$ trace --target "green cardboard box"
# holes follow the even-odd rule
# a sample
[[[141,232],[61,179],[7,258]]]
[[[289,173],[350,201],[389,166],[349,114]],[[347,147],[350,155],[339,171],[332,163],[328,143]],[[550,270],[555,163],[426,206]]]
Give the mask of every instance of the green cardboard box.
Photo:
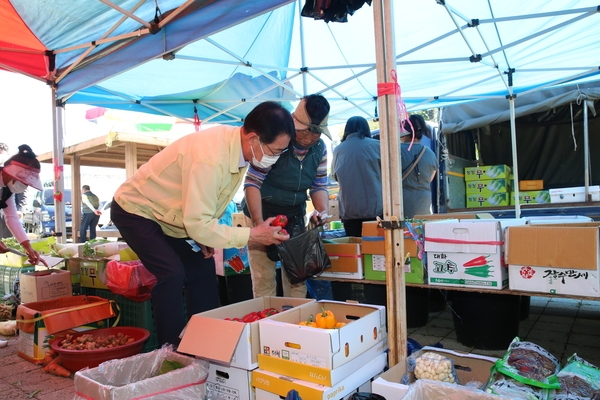
[[[505,193],[493,193],[488,196],[484,195],[476,194],[467,195],[467,208],[480,208],[487,207],[508,206],[509,204],[510,198],[508,193],[504,192]]]
[[[511,173],[511,168],[506,165],[487,165],[489,166],[471,167],[466,167],[464,171],[465,177],[465,181],[471,181],[499,179],[510,179]]]
[[[505,179],[494,179],[492,180],[488,180],[466,181],[465,187],[467,196],[473,194],[477,194],[484,195],[488,196],[494,193],[512,192],[512,181]]]
[[[365,280],[386,281],[385,260],[385,255],[374,255],[364,254],[365,273]],[[411,283],[422,284],[427,282],[426,271],[421,260],[416,257],[410,257],[410,261],[405,264],[405,283]]]
[[[519,198],[520,204],[550,204],[551,202],[550,197],[549,190],[541,190],[537,191],[519,191]],[[511,197],[511,205],[515,205],[515,196],[514,193]]]

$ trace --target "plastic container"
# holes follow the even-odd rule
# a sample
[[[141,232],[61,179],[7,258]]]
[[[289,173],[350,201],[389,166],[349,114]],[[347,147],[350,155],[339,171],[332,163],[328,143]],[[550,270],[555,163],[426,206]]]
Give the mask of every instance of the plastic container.
[[[119,359],[129,357],[138,354],[142,351],[143,346],[150,336],[150,332],[146,329],[134,327],[113,327],[109,328],[102,328],[89,331],[84,331],[73,335],[73,339],[84,335],[91,334],[95,337],[105,337],[109,335],[116,335],[120,333],[134,338],[134,342],[124,345],[108,349],[107,348],[91,350],[68,350],[60,347],[65,338],[54,341],[51,345],[52,349],[58,353],[61,358],[62,365],[69,371],[74,373],[86,367],[94,368],[103,362],[114,359]]]
[[[0,297],[10,293],[14,293],[14,287],[15,279],[18,278],[21,273],[34,272],[34,266],[24,267],[16,267],[4,266],[0,265]]]
[[[112,292],[106,289],[101,289],[81,287],[80,292],[85,295],[91,295],[114,301],[118,307],[119,322],[117,326],[129,326],[143,328],[150,332],[150,336],[144,345],[142,352],[148,352],[159,348],[154,321],[151,300],[140,302],[136,302],[128,299],[121,295]]]
[[[514,338],[518,336],[520,316],[521,298],[516,295],[506,295],[470,292],[456,291],[452,294],[453,320],[458,342],[466,346],[484,350],[502,350],[507,348]]]

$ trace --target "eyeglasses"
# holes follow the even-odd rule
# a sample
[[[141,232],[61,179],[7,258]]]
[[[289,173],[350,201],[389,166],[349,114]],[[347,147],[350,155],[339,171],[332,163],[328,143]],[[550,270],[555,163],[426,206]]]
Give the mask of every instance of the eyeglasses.
[[[268,144],[264,143],[267,148],[270,152],[272,156],[278,156],[284,153],[289,149],[287,148],[283,149],[278,152],[273,151],[269,146]],[[261,151],[262,149],[262,143],[259,139],[259,146],[261,146]],[[264,151],[263,149],[263,153],[264,155]]]

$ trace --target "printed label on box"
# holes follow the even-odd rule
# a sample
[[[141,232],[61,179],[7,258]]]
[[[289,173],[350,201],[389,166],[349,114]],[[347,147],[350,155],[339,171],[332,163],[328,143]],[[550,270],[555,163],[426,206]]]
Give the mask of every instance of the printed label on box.
[[[376,271],[385,272],[386,270],[385,257],[384,255],[372,255],[372,260],[373,270]],[[405,271],[406,273],[406,268]]]

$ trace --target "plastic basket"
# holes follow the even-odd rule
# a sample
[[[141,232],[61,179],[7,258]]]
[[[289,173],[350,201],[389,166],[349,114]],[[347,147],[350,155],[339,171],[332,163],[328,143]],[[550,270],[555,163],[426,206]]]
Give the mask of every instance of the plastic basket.
[[[0,266],[0,297],[6,294],[13,293],[13,287],[15,279],[22,273],[33,272],[34,270],[34,266],[20,267]]]
[[[82,295],[91,295],[114,301],[119,306],[119,321],[117,326],[132,326],[147,329],[150,333],[150,337],[145,343],[142,352],[149,352],[159,348],[153,316],[151,301],[137,302],[128,299],[123,296],[116,294],[106,289],[99,289],[95,288],[81,287],[80,291]],[[110,323],[114,323],[114,318]]]

